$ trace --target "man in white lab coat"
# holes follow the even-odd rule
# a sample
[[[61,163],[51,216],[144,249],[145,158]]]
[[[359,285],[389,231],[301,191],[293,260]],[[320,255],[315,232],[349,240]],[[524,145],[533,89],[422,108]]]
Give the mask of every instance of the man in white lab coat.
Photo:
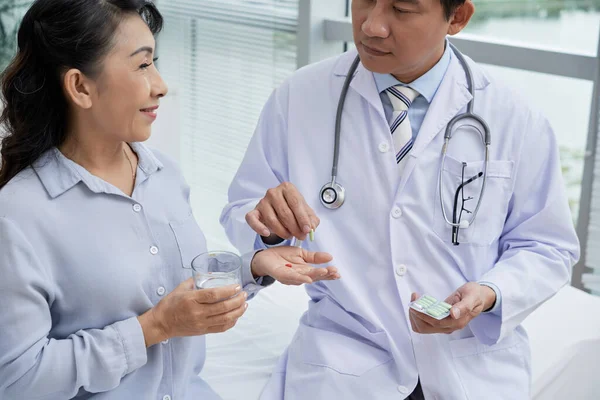
[[[470,93],[465,69],[445,38],[464,29],[474,12],[471,0],[352,0],[355,50],[301,69],[274,91],[265,107],[242,164],[230,188],[230,199],[221,220],[232,242],[242,251],[306,238],[308,231],[316,229],[315,242],[304,241],[305,248],[331,252],[343,278],[307,286],[311,301],[294,338],[262,393],[262,399],[527,399],[530,392],[530,360],[528,340],[520,322],[569,281],[573,265],[580,254],[561,174],[557,142],[547,119],[468,58],[467,62],[473,73],[474,96]],[[345,187],[346,200],[338,210],[325,207],[321,200],[321,187],[332,180],[335,115],[341,91],[357,53],[361,61],[350,84],[342,115],[337,182]],[[442,155],[446,126],[453,117],[466,112],[471,99],[475,110],[489,125],[491,136],[487,168],[480,124],[468,119],[454,128],[442,169]],[[408,308],[411,302],[424,293],[452,304],[451,315],[441,320]],[[458,230],[449,224],[465,221]],[[474,221],[471,216],[481,202]]]

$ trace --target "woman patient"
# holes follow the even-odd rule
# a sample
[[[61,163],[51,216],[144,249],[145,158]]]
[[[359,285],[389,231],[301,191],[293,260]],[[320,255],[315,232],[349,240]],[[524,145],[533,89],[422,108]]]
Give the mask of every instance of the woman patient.
[[[314,268],[309,265],[328,263],[332,256],[284,246],[244,255],[243,287],[232,286],[195,291],[188,268],[193,257],[207,250],[204,237],[193,216],[189,202],[189,188],[173,161],[141,144],[149,137],[160,100],[168,91],[154,65],[155,35],[161,30],[162,18],[153,3],[142,0],[37,0],[26,14],[18,32],[18,54],[2,75],[3,111],[0,121],[3,134],[0,179],[0,399],[208,399],[219,398],[198,375],[205,360],[205,335],[230,330],[246,309],[248,299],[275,279],[293,285],[340,277],[334,267]]]

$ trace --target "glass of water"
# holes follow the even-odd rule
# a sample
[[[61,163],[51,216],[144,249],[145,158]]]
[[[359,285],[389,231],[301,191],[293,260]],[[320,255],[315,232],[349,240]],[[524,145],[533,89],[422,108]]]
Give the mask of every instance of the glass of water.
[[[241,257],[233,253],[226,251],[210,251],[199,255],[193,259],[191,264],[194,281],[196,289],[203,289],[219,287],[237,284],[241,286],[241,275],[242,261]]]

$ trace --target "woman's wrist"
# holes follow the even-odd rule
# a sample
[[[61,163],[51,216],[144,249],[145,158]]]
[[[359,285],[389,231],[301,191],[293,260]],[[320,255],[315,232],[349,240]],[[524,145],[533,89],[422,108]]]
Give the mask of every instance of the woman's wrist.
[[[259,262],[258,261],[259,255],[263,250],[258,250],[254,255],[250,263],[250,267],[251,271],[252,274],[255,279],[265,276],[266,274],[263,270]]]
[[[169,338],[169,336],[164,326],[160,321],[153,307],[145,313],[138,317],[138,320],[142,328],[145,340],[146,348],[148,348],[156,344]]]

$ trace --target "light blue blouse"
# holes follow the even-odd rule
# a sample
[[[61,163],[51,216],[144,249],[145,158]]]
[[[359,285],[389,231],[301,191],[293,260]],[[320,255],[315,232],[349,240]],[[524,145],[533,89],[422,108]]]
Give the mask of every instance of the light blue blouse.
[[[190,263],[195,256],[207,250],[204,235],[195,220],[189,202],[189,190],[176,163],[139,143],[131,143],[139,159],[134,193],[130,197],[65,157],[55,148],[48,151],[31,167],[23,171],[0,190],[0,399],[119,399],[202,400],[219,398],[199,376],[205,360],[205,340],[203,336],[172,339],[146,349],[142,330],[137,317],[155,305],[179,284],[191,276]],[[261,288],[252,278],[248,264],[254,253],[244,255],[243,285],[250,298]]]

